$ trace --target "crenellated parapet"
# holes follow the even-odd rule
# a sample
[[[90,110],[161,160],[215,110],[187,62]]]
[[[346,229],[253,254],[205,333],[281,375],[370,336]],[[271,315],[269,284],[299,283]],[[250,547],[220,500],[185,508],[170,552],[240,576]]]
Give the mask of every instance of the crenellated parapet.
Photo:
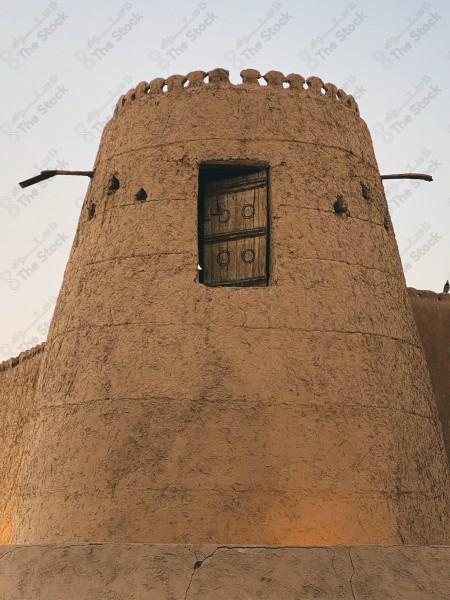
[[[0,372],[5,371],[9,369],[17,366],[28,360],[38,354],[42,353],[45,348],[45,342],[37,345],[20,353],[17,357],[14,357],[0,363]]]
[[[408,287],[408,293],[411,298],[428,298],[435,299],[439,301],[450,302],[450,294],[445,293],[441,292],[435,292],[431,290],[417,290],[416,288]]]
[[[285,76],[281,71],[272,70],[263,75],[258,70],[252,69],[245,69],[240,72],[242,83],[234,85],[229,78],[229,71],[222,68],[217,68],[207,72],[199,70],[192,71],[185,75],[174,74],[165,78],[156,78],[149,82],[143,81],[120,97],[116,107],[116,111],[144,95],[155,96],[168,93],[174,94],[206,86],[213,88],[218,86],[236,88],[260,86],[258,87],[271,89],[275,88],[284,89],[289,93],[314,95],[330,101],[337,102],[359,114],[358,104],[352,95],[348,95],[344,90],[338,88],[332,83],[324,83],[320,78],[313,76],[305,79],[302,75],[291,73]]]

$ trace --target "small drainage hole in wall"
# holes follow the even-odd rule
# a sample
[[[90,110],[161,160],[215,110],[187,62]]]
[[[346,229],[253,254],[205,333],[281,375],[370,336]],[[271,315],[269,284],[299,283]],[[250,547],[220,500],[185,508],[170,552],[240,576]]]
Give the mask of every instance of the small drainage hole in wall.
[[[348,207],[345,201],[342,196],[338,195],[335,202],[334,201],[333,208],[335,213],[341,215],[348,215]]]
[[[146,201],[146,200],[148,196],[146,192],[142,187],[137,193],[135,197],[136,199],[137,200],[142,202]]]
[[[366,185],[362,184],[361,185],[361,190],[363,198],[367,201],[371,201],[372,200],[370,190]]]

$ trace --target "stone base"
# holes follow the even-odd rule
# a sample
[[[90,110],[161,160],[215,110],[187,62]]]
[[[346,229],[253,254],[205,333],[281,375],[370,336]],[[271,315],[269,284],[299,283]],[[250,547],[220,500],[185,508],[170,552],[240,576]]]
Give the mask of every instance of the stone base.
[[[121,544],[64,544],[66,545],[0,546],[0,600],[240,600],[292,600],[296,599],[345,600],[447,600],[450,596],[450,546],[444,546],[280,546],[186,545]]]

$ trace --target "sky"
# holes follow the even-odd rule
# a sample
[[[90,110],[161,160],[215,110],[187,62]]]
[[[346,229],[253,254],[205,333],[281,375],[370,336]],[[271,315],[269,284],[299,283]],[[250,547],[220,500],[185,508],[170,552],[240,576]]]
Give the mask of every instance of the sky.
[[[418,172],[432,174],[434,182],[385,181],[385,191],[408,286],[440,292],[450,275],[450,173],[448,168],[450,132],[449,93],[450,53],[450,2],[443,0],[424,2],[381,0],[295,2],[291,0],[231,0],[220,2],[216,0],[149,2],[143,0],[107,1],[31,1],[1,0],[0,43],[0,240],[0,362],[45,340],[89,181],[86,177],[57,177],[22,190],[17,183],[47,169],[91,170],[104,126],[111,117],[118,97],[141,81],[221,67],[228,69],[232,83],[241,83],[240,70],[253,67],[263,74],[270,70],[320,77],[324,82],[332,82],[357,98],[361,116],[370,128],[380,173]]]

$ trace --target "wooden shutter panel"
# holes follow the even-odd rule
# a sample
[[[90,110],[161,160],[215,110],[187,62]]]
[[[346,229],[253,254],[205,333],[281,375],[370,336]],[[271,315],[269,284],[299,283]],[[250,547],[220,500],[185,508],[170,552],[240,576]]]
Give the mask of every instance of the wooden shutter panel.
[[[204,184],[203,212],[203,282],[208,285],[254,285],[266,283],[267,278],[266,267],[267,239],[267,171],[259,172],[232,178],[216,180]]]

